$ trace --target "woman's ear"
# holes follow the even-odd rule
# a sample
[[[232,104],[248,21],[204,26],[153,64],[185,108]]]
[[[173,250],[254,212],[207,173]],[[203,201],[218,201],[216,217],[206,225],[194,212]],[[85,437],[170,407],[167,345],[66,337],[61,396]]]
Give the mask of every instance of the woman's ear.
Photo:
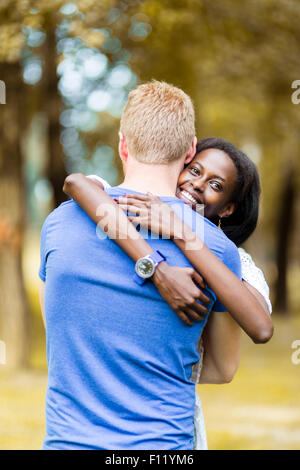
[[[228,217],[233,214],[236,209],[237,206],[236,203],[232,202],[228,203],[224,206],[224,207],[218,214],[218,215],[220,218],[224,218]]]
[[[190,163],[194,157],[196,152],[197,137],[195,136],[193,139],[192,143],[185,157],[184,165],[186,165]]]

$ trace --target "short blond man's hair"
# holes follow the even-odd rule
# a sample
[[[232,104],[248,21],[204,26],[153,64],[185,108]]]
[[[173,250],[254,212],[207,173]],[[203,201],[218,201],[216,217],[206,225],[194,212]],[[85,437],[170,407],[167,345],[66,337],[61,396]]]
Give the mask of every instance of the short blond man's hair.
[[[120,130],[126,139],[129,153],[139,161],[145,163],[168,164],[182,157],[189,149],[192,144],[195,133],[195,115],[193,105],[189,96],[180,89],[167,83],[154,80],[139,86],[131,92],[122,114],[121,121]]]

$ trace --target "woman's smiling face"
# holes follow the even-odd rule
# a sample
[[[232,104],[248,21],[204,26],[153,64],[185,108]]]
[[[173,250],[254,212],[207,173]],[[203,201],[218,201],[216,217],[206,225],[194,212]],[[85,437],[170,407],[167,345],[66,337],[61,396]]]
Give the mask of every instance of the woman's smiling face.
[[[178,180],[178,186],[176,196],[192,206],[195,210],[197,204],[204,204],[204,213],[206,218],[221,217],[226,217],[232,214],[235,209],[235,204],[230,200],[235,187],[237,176],[237,171],[233,162],[229,156],[223,151],[216,149],[207,149],[196,155],[192,161],[181,173]]]

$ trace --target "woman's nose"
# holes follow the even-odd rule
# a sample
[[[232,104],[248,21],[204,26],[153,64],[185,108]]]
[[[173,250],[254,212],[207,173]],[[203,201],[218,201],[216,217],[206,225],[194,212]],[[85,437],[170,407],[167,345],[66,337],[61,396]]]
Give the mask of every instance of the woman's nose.
[[[198,190],[202,192],[204,191],[205,183],[204,179],[200,177],[192,180],[192,182],[193,188]]]

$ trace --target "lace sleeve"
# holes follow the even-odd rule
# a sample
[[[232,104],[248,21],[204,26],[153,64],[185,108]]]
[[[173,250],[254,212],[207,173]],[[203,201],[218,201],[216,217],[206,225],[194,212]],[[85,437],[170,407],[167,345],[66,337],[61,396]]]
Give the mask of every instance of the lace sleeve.
[[[101,182],[105,190],[106,189],[107,189],[111,187],[109,183],[104,179],[101,177],[97,175],[88,175],[87,177],[91,179],[97,180],[97,181]]]
[[[202,337],[201,337],[198,344],[198,350],[200,358],[198,362],[195,364],[194,365],[192,369],[192,375],[191,379],[195,384],[199,383],[201,372],[203,364],[204,348],[203,341]]]
[[[269,295],[269,287],[264,277],[262,270],[257,267],[254,262],[252,258],[243,248],[239,248],[240,260],[241,258],[242,276],[243,280],[244,280],[253,286],[264,298],[268,306],[270,314],[272,313],[272,307]]]

